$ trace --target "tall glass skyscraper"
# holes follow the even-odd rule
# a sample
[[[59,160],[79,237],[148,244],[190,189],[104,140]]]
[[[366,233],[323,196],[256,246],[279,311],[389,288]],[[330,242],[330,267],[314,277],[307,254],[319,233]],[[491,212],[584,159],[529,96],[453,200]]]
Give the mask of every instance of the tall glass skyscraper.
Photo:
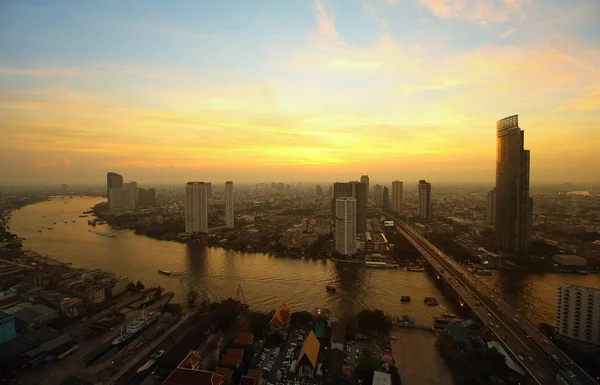
[[[122,189],[123,187],[123,178],[120,174],[112,172],[108,172],[107,175],[107,197],[110,207],[110,190],[113,189]]]
[[[496,242],[499,246],[517,253],[527,250],[531,240],[532,210],[532,200],[529,193],[530,161],[530,151],[524,149],[524,131],[519,128],[517,114],[497,121],[497,128],[496,190],[494,215],[495,225],[495,236]]]

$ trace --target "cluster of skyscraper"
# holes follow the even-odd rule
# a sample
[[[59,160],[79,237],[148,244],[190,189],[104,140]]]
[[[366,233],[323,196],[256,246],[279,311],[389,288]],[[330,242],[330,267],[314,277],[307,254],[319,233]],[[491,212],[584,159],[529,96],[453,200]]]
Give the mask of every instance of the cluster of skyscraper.
[[[359,181],[337,182],[333,185],[332,208],[332,216],[334,224],[334,234],[335,250],[344,255],[352,255],[356,253],[359,235],[367,231],[367,203],[369,199],[369,179],[368,175],[362,175]],[[418,216],[426,220],[431,219],[431,184],[421,179],[418,186]],[[376,207],[389,208],[389,187],[376,184],[373,189],[373,203]],[[403,181],[392,181],[392,210],[398,213],[403,212]],[[318,185],[317,194],[323,190]]]
[[[519,253],[527,250],[531,242],[532,230],[532,211],[533,203],[530,194],[529,182],[530,176],[530,151],[524,149],[524,131],[519,128],[517,114],[497,121],[496,187],[488,193],[487,216],[488,223],[495,225],[495,239],[498,246]]]
[[[155,205],[156,195],[155,189],[138,189],[136,182],[124,183],[122,175],[112,172],[107,172],[107,194],[109,209],[134,209],[140,205]]]
[[[185,189],[185,231],[188,233],[204,233],[208,232],[208,203],[212,196],[212,183],[208,182],[187,182]],[[225,181],[225,226],[229,228],[234,228],[234,206],[233,185],[233,181]]]

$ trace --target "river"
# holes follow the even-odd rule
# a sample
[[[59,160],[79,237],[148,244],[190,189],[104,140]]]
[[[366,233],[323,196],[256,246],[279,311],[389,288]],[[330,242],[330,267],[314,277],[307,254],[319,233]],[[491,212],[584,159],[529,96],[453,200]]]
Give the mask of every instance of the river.
[[[57,199],[27,206],[13,213],[10,223],[11,231],[24,239],[24,247],[62,262],[71,262],[75,267],[101,268],[135,280],[141,280],[147,285],[158,285],[176,293],[176,299],[183,301],[190,285],[212,301],[235,296],[239,284],[242,288],[246,301],[254,310],[269,311],[284,303],[293,311],[311,310],[316,306],[330,309],[333,315],[353,315],[363,308],[380,309],[393,316],[410,315],[419,323],[430,323],[432,317],[451,310],[428,274],[401,270],[377,270],[349,264],[343,265],[328,261],[277,257],[262,253],[250,253],[157,240],[135,234],[129,230],[112,229],[107,225],[89,226],[86,218],[79,218],[82,212],[104,200],[100,198],[78,197],[70,199]],[[490,277],[482,277],[484,281],[501,293],[508,302],[532,321],[554,323],[557,288],[563,281],[590,286],[600,286],[600,275],[585,276],[552,274],[536,275],[513,272],[500,272]],[[441,306],[429,307],[421,300],[426,296],[438,297]],[[410,295],[413,300],[406,305],[399,302],[400,295]],[[157,274],[158,268],[172,271],[171,277]],[[324,285],[331,285],[337,288],[337,293],[327,293]],[[96,232],[114,233],[115,238],[100,236]]]

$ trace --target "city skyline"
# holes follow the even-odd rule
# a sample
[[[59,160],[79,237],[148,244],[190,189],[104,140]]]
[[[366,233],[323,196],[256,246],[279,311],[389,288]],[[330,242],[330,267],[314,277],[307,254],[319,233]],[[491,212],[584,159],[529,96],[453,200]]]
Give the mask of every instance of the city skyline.
[[[3,184],[16,185],[39,183],[101,183],[97,175],[113,169],[138,181],[176,184],[199,177],[209,180],[231,179],[241,184],[261,179],[266,174],[279,181],[293,174],[297,180],[331,181],[356,179],[361,173],[378,173],[371,183],[399,178],[406,181],[425,179],[432,182],[494,182],[494,123],[499,117],[519,114],[528,132],[528,147],[535,155],[531,163],[531,182],[599,182],[593,165],[600,163],[595,147],[600,143],[600,135],[595,124],[599,121],[600,33],[594,24],[600,17],[600,4],[588,1],[564,3],[553,0],[542,6],[528,1],[437,2],[422,0],[409,2],[372,0],[360,2],[306,1],[280,3],[250,2],[232,8],[225,2],[190,4],[168,7],[163,4],[107,2],[71,5],[36,2],[3,4],[0,14],[0,45],[0,108],[3,118],[0,140],[0,174]]]

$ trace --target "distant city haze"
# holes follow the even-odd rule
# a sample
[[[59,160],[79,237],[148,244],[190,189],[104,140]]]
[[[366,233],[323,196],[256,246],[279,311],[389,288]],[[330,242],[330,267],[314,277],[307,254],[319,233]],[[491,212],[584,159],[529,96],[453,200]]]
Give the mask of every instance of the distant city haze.
[[[277,181],[327,182],[357,180],[361,174],[369,174],[371,186],[405,180],[405,188],[413,188],[418,180],[439,183],[481,182],[495,184],[496,121],[518,113],[520,127],[527,132],[524,147],[531,151],[531,182],[598,182],[600,136],[600,3],[596,1],[524,1],[469,0],[460,2],[371,0],[317,1],[275,1],[129,2],[113,1],[68,3],[33,1],[0,4],[0,185],[63,184],[102,184],[107,171],[114,171],[140,182],[180,185],[193,180],[248,182]]]

